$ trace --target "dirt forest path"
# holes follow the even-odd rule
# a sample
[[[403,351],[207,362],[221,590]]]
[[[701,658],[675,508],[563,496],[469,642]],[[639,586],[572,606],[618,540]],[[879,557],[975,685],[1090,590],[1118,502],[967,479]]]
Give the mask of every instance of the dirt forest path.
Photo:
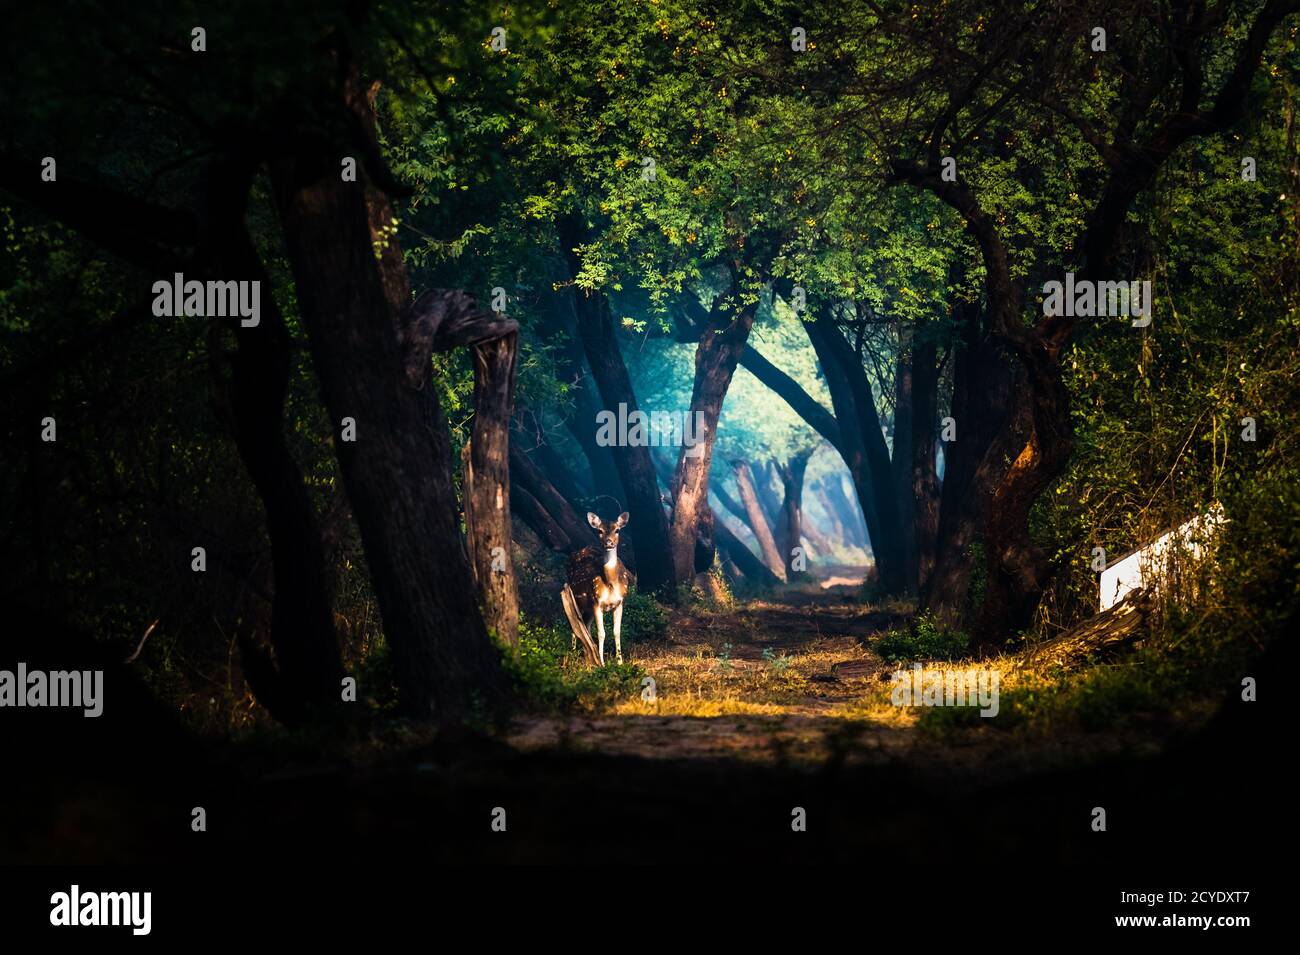
[[[870,650],[872,638],[904,623],[905,613],[856,603],[849,588],[834,588],[830,593],[788,593],[776,601],[750,601],[730,611],[671,611],[667,640],[629,645],[626,656],[655,681],[655,700],[633,699],[595,713],[564,716],[527,716],[516,721],[507,739],[512,746],[529,753],[550,750],[652,759],[729,760],[808,770],[838,765],[903,765],[940,776],[996,778],[1028,770],[1152,746],[1152,741],[1127,735],[1063,734],[1039,739],[1025,738],[980,725],[939,735],[919,728],[917,710],[892,705],[889,675],[897,668]]]

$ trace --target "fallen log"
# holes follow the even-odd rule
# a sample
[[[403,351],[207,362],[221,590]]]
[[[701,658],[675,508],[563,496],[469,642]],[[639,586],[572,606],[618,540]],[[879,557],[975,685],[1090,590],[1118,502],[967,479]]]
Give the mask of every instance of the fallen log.
[[[1152,601],[1148,590],[1139,588],[1132,591],[1121,601],[1105,611],[1077,625],[1058,637],[1030,649],[1022,658],[1021,667],[1055,666],[1069,668],[1077,665],[1089,657],[1116,654],[1127,649],[1145,633],[1145,625],[1152,608]]]

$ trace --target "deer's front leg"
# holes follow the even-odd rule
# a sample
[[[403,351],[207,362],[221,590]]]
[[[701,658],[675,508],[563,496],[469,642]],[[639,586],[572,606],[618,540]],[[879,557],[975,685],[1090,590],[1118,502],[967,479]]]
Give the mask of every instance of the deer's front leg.
[[[603,650],[605,639],[605,631],[603,619],[603,610],[597,605],[595,614],[598,633],[599,663],[603,668],[604,662]]]
[[[621,620],[623,612],[623,605],[621,602],[614,608],[613,615],[613,622],[614,638],[616,650],[616,661],[619,665],[623,663],[623,659],[621,651]]]

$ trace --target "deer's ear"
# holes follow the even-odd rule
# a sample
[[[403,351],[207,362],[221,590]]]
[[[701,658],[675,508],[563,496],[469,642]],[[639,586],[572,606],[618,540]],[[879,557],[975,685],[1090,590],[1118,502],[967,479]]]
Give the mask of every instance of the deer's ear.
[[[587,515],[587,519],[590,526],[598,531],[600,530],[602,525],[601,518],[596,514],[588,511]]]
[[[630,514],[628,512],[624,512],[619,515],[614,528],[618,529],[621,528],[627,524],[630,518]]]

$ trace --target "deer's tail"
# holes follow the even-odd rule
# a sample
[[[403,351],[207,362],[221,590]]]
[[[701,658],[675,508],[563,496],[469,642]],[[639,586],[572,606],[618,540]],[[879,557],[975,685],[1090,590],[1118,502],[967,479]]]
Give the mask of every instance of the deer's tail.
[[[579,611],[576,598],[570,585],[565,583],[561,596],[565,613],[574,635],[583,647],[584,654],[590,664],[597,664],[599,660],[597,649],[583,620]]]

